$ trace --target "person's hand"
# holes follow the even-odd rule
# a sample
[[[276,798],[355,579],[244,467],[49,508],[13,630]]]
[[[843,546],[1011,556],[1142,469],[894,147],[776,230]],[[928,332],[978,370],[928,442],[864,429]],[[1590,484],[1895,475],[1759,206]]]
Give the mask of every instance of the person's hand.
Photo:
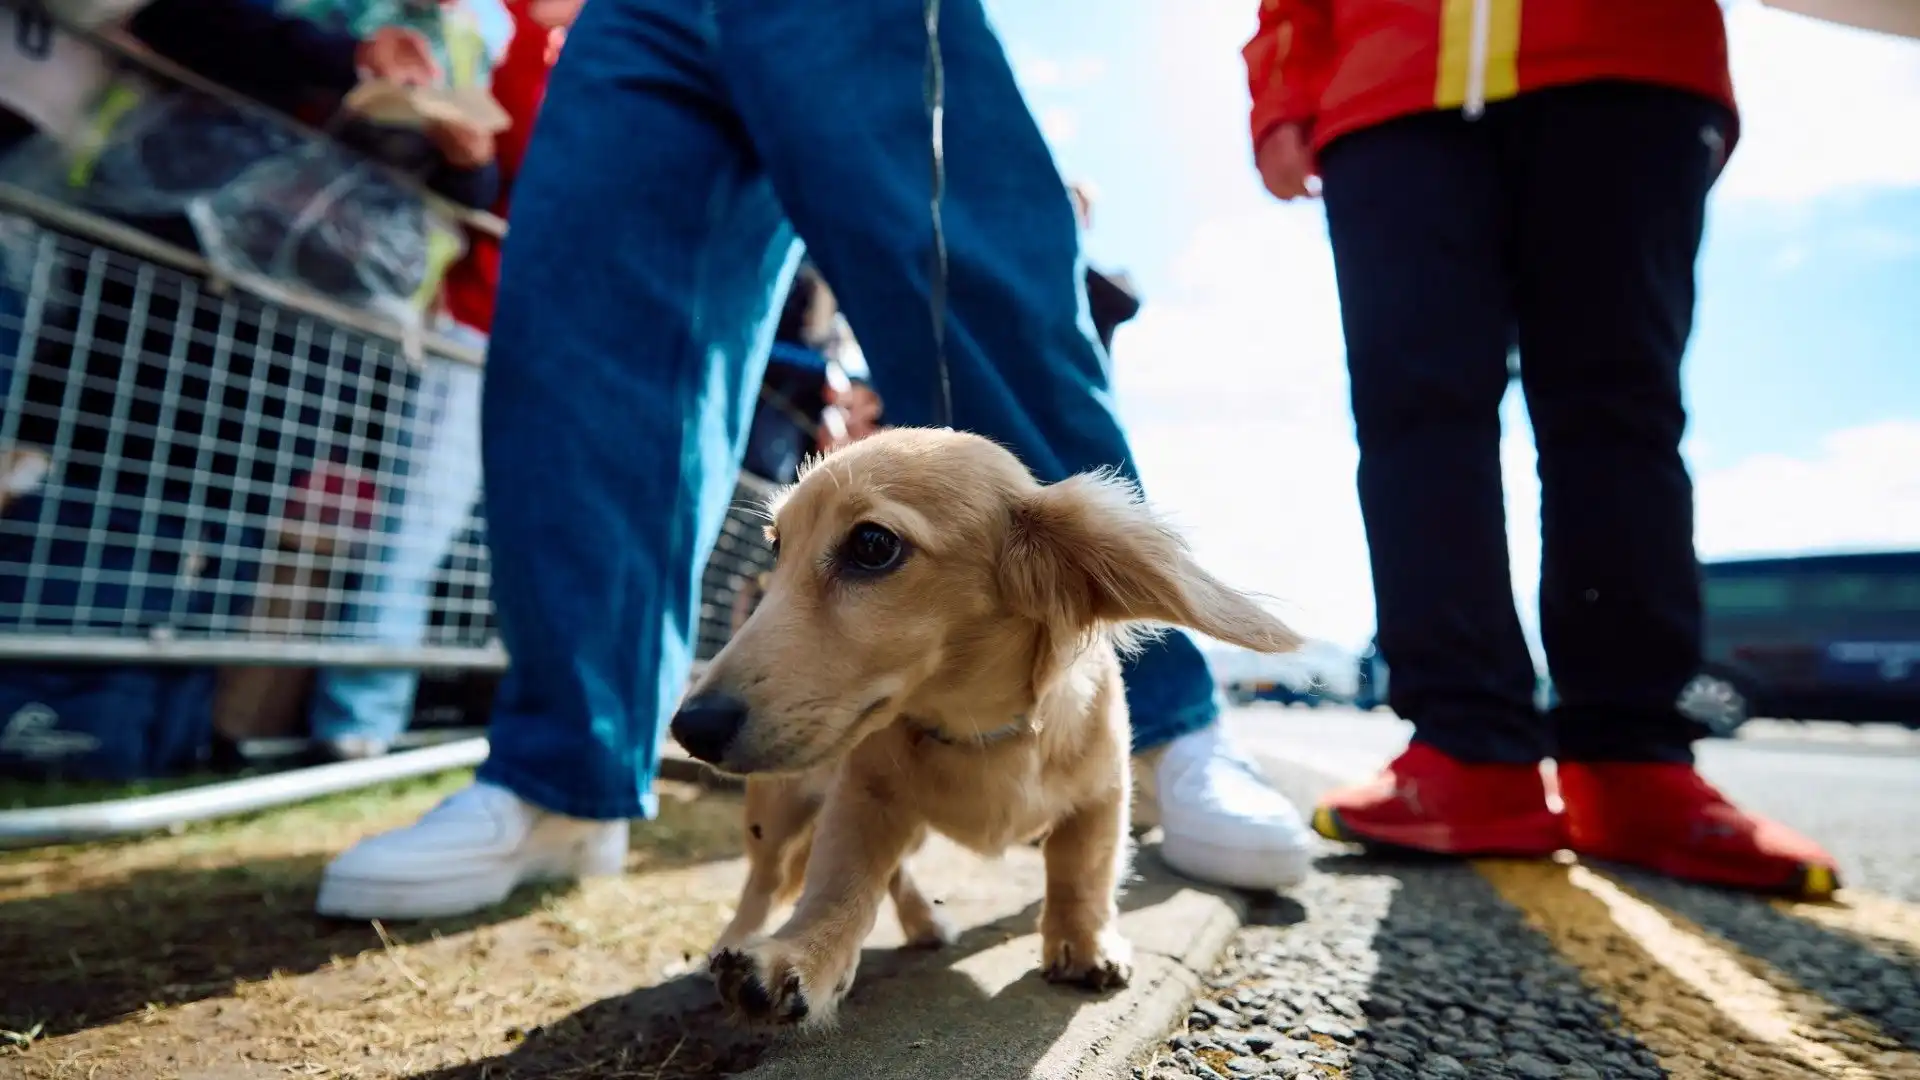
[[[1318,184],[1313,182],[1314,163],[1304,127],[1297,123],[1285,123],[1274,129],[1261,143],[1256,152],[1256,163],[1267,190],[1277,198],[1289,201],[1299,198],[1310,198],[1318,195]]]
[[[378,29],[361,42],[356,50],[356,66],[369,77],[408,86],[428,86],[437,84],[442,75],[427,38],[415,30],[387,25]]]
[[[425,134],[448,163],[458,168],[467,169],[478,168],[493,160],[496,150],[495,137],[484,130],[466,125],[447,121],[429,121],[424,127]]]
[[[571,25],[584,5],[584,0],[525,0],[528,17],[537,24],[552,29],[563,29]]]
[[[845,412],[836,406],[830,405],[824,407],[820,415],[820,421],[815,432],[815,448],[817,453],[827,454],[849,445],[853,440],[848,431]]]
[[[824,453],[843,447],[875,433],[885,426],[880,422],[882,408],[879,395],[864,382],[856,382],[843,389],[836,389],[831,383],[823,390],[826,403],[816,442],[817,449]]]
[[[854,382],[843,390],[829,390],[831,404],[842,412],[845,418],[850,441],[856,441],[878,431],[881,426],[882,404],[879,395],[866,382]]]

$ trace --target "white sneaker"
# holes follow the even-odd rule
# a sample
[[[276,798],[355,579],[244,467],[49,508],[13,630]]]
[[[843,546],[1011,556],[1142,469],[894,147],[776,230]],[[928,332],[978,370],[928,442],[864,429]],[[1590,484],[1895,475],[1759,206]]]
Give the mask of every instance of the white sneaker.
[[[576,819],[541,810],[500,786],[479,782],[450,796],[413,825],[364,839],[335,858],[324,871],[315,907],[322,916],[361,919],[422,919],[463,915],[497,905],[522,883],[621,873],[629,843],[626,821],[605,822]]]
[[[1174,869],[1197,880],[1243,889],[1287,889],[1301,882],[1309,872],[1315,844],[1301,813],[1263,775],[1256,764],[1241,755],[1217,725],[1178,738],[1163,748],[1143,779],[1138,817],[1157,822],[1163,830],[1161,857]]]

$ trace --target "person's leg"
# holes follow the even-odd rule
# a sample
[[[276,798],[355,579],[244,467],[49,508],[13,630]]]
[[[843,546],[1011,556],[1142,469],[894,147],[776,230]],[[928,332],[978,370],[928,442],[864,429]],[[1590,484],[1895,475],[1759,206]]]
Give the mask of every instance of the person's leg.
[[[665,729],[692,665],[698,584],[731,498],[771,335],[775,290],[798,265],[793,235],[706,72],[712,40],[708,5],[687,0],[613,0],[583,15],[556,70],[514,199],[514,237],[505,263],[489,363],[484,456],[495,603],[512,663],[494,715],[494,752],[480,775],[550,810],[585,818],[653,817],[657,806],[651,790]]]
[[[700,569],[721,528],[772,329],[776,289],[796,266],[797,250],[781,211],[710,76],[713,6],[693,0],[599,0],[587,5],[552,78],[538,127],[517,185],[487,370],[483,410],[485,494],[496,610],[512,666],[499,690],[480,782],[411,828],[367,841],[335,860],[322,887],[321,910],[345,914],[432,914],[485,907],[529,877],[618,870],[629,818],[652,816],[661,739],[691,665]]]
[[[847,5],[811,0],[741,11],[720,7],[723,68],[730,91],[784,203],[857,334],[892,424],[936,423],[937,390],[930,306],[929,124],[922,90],[928,38],[917,5]],[[946,330],[956,426],[984,434],[1011,448],[1044,482],[1100,467],[1138,476],[1111,397],[1108,360],[1095,339],[1086,304],[1077,230],[1067,191],[978,0],[950,0],[942,8],[941,41],[946,72],[945,146],[949,308]],[[1307,840],[1293,809],[1218,743],[1214,680],[1190,636],[1174,632],[1133,662],[1126,674],[1138,749],[1185,746],[1181,806],[1163,805],[1170,862],[1195,851],[1183,841],[1209,834],[1233,850],[1224,867],[1186,863],[1204,877],[1284,884],[1304,871]],[[1174,817],[1198,822],[1177,832]]]
[[[1533,709],[1534,672],[1514,605],[1499,454],[1501,401],[1508,387],[1513,325],[1504,183],[1486,128],[1451,113],[1435,113],[1357,133],[1329,146],[1321,166],[1330,239],[1335,256],[1359,460],[1357,481],[1370,555],[1380,650],[1391,671],[1390,704],[1416,727],[1418,739],[1464,761],[1531,765],[1547,755],[1546,730]],[[1409,197],[1404,178],[1422,176],[1420,198]]]
[[[1344,137],[1325,149],[1320,166],[1346,339],[1359,462],[1358,485],[1373,573],[1380,650],[1391,672],[1389,704],[1414,725],[1414,745],[1379,781],[1331,795],[1316,814],[1315,827],[1328,836],[1439,851],[1541,853],[1559,846],[1558,824],[1547,811],[1538,765],[1547,754],[1546,729],[1533,708],[1534,669],[1516,616],[1507,550],[1499,451],[1500,421],[1513,328],[1507,183],[1490,135],[1496,116],[1475,124],[1451,112],[1408,118]],[[1417,194],[1406,187],[1409,175],[1422,178]]]
[[[1718,103],[1676,91],[1624,84],[1596,84],[1541,93],[1522,101],[1509,135],[1521,178],[1516,190],[1519,325],[1525,387],[1538,449],[1542,487],[1543,563],[1540,601],[1543,637],[1561,703],[1553,713],[1570,834],[1576,850],[1716,883],[1823,893],[1832,889],[1832,861],[1811,842],[1740,814],[1693,773],[1691,742],[1703,732],[1678,710],[1678,697],[1701,665],[1701,597],[1693,534],[1693,490],[1679,447],[1686,423],[1680,371],[1696,302],[1694,274],[1709,190],[1718,172],[1731,119]]]
[[[1560,702],[1553,714],[1560,758],[1572,760],[1652,760],[1688,763],[1699,729],[1681,715],[1675,702],[1701,666],[1701,597],[1693,535],[1693,490],[1680,447],[1687,419],[1682,399],[1681,360],[1691,329],[1695,296],[1694,267],[1726,117],[1719,105],[1690,95],[1648,87],[1596,84],[1540,93],[1527,102],[1510,134],[1523,176],[1516,193],[1519,323],[1523,381],[1537,446],[1542,490],[1541,631]],[[1647,136],[1605,151],[1584,143],[1650,125]]]
[[[366,633],[369,641],[398,648],[418,647],[426,636],[436,573],[475,506],[481,483],[480,442],[481,368],[442,359],[424,369],[405,417],[409,429],[392,516],[393,531],[360,603],[372,607]],[[325,755],[337,758],[365,757],[384,752],[404,732],[411,719],[420,673],[411,669],[333,668],[322,671],[316,682],[310,714],[311,738]],[[486,336],[463,328],[451,328],[450,337],[484,350]]]

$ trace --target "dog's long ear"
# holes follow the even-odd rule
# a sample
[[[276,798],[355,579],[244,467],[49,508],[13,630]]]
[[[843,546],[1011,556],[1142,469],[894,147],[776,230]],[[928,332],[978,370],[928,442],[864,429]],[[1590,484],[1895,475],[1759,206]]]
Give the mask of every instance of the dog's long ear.
[[[1133,485],[1111,475],[1083,474],[1032,492],[1016,501],[1000,575],[1008,602],[1023,615],[1059,629],[1085,633],[1105,624],[1156,623],[1184,626],[1214,638],[1262,652],[1289,652],[1301,646],[1300,637],[1246,596],[1226,586],[1197,566],[1183,541],[1152,514]]]

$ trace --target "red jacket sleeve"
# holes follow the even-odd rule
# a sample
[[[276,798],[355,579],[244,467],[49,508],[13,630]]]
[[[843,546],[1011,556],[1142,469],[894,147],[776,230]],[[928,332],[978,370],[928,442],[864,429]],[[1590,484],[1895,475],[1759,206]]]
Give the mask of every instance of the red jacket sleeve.
[[[1262,0],[1258,31],[1243,49],[1252,101],[1251,133],[1256,150],[1268,134],[1284,123],[1298,123],[1311,129],[1333,60],[1333,45],[1330,6],[1332,0]]]

